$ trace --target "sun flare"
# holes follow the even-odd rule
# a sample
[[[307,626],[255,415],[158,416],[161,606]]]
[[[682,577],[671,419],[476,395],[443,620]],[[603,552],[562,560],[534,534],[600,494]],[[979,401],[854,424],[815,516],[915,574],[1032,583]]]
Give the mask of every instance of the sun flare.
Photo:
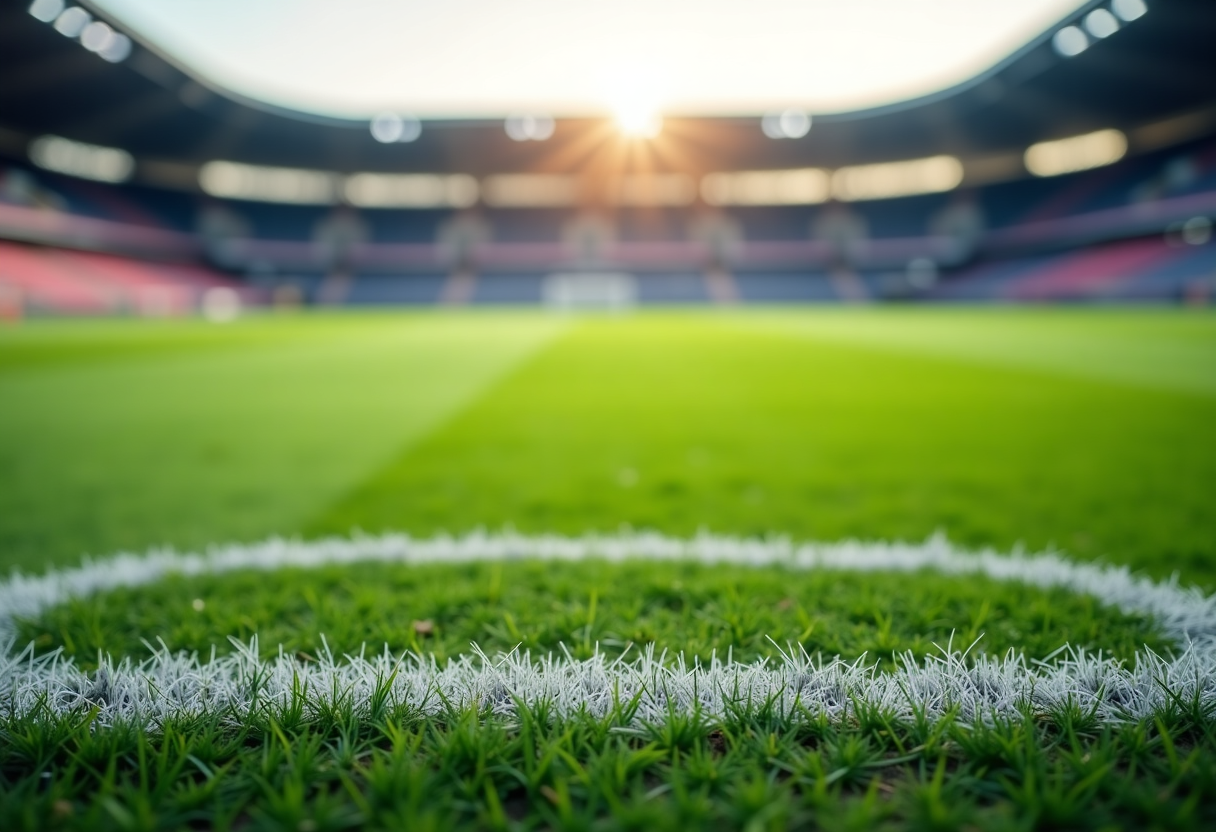
[[[655,138],[662,130],[662,118],[654,106],[644,101],[630,101],[619,103],[614,109],[614,118],[618,128],[623,135],[633,138]]]

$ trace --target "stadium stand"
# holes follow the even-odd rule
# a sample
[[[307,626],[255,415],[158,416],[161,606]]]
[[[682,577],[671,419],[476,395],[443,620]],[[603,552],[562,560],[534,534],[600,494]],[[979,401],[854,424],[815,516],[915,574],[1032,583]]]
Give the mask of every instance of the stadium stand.
[[[337,231],[351,283],[340,296],[324,297],[321,287],[334,262],[332,208],[194,198],[146,187],[80,182],[11,163],[0,195],[0,282],[27,297],[32,310],[96,314],[119,311],[182,315],[211,286],[242,286],[250,303],[269,297],[276,286],[294,285],[307,301],[349,304],[540,303],[545,275],[561,269],[626,270],[636,276],[638,303],[821,302],[879,299],[988,302],[1175,301],[1193,297],[1195,288],[1216,276],[1216,246],[1211,243],[1210,217],[1216,214],[1216,143],[1206,142],[1069,176],[998,184],[969,190],[963,203],[949,193],[853,203],[848,209],[860,229],[845,247],[821,227],[835,206],[742,207],[718,211],[736,235],[719,251],[698,225],[706,215],[703,207],[621,210],[609,222],[610,231],[589,260],[562,237],[571,217],[566,211],[489,209],[478,213],[478,230],[461,255],[474,277],[463,292],[451,287],[451,223],[463,216],[459,211],[394,209],[348,211],[355,227]],[[721,260],[732,285],[725,296],[711,287],[714,260]],[[910,275],[915,263],[930,264],[927,284]]]
[[[19,296],[32,312],[51,312],[81,314],[138,314],[148,316],[183,315],[195,310],[208,290],[220,288],[233,290],[248,303],[256,303],[262,298],[256,290],[205,267],[181,263],[159,263],[122,256],[0,241],[0,289],[10,297]]]

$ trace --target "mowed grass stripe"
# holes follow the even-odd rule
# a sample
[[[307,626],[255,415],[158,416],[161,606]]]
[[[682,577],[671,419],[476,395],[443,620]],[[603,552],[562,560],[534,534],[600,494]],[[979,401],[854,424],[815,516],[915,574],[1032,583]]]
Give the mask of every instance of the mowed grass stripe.
[[[1216,316],[1205,310],[1145,309],[1009,309],[972,307],[905,310],[762,310],[732,319],[743,327],[888,351],[944,357],[952,360],[1029,370],[1216,398]]]
[[[0,567],[36,568],[78,560],[82,553],[100,554],[165,544],[188,547],[297,531],[305,520],[461,408],[565,326],[549,315],[384,315],[253,319],[200,332],[198,323],[88,326],[76,337],[37,322],[5,334],[0,349],[22,355],[19,367],[0,376]]]
[[[493,390],[309,524],[312,534],[401,529],[423,534],[511,526],[529,532],[614,530],[624,523],[686,536],[700,529],[743,534],[788,533],[799,539],[923,539],[938,529],[964,545],[1059,547],[1079,556],[1107,558],[1161,576],[1180,569],[1185,578],[1210,586],[1216,578],[1216,544],[1208,497],[1216,487],[1216,446],[1205,440],[1216,417],[1216,402],[1206,397],[1056,373],[919,354],[901,354],[741,326],[752,313],[736,315],[650,314],[618,319],[586,319]]]

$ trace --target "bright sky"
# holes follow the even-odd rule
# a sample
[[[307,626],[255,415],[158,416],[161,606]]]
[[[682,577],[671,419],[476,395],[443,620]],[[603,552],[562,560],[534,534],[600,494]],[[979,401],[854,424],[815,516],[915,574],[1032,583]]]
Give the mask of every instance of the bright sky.
[[[540,112],[559,116],[603,114],[638,101],[669,114],[750,115],[795,106],[817,113],[865,108],[927,93],[959,82],[989,67],[1083,4],[1085,0],[95,0],[95,4],[159,45],[197,73],[242,94],[299,109],[358,118],[391,109],[423,116],[496,117],[515,112]]]

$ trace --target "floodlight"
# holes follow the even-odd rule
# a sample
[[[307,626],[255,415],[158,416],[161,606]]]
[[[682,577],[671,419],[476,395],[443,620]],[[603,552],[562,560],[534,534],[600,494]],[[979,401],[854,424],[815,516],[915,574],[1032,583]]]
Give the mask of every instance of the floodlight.
[[[843,201],[851,201],[889,198],[919,194],[945,192],[957,187],[963,180],[963,166],[957,158],[949,155],[939,155],[934,157],[838,168],[832,175],[832,196]]]
[[[343,185],[343,195],[350,204],[362,208],[387,208],[468,207],[476,203],[479,196],[478,182],[472,177],[464,174],[441,175],[437,174],[391,174],[364,172],[348,176]]]
[[[71,7],[62,12],[55,20],[54,28],[66,37],[75,38],[79,36],[92,20],[91,15],[81,7]]]
[[[609,197],[611,202],[620,205],[648,206],[661,205],[678,206],[689,205],[696,199],[697,189],[695,181],[685,173],[654,174],[628,174],[620,177],[611,187]]]
[[[1111,12],[1104,8],[1099,8],[1090,12],[1084,19],[1084,26],[1087,31],[1096,38],[1105,38],[1115,33],[1119,28],[1118,20]]]
[[[811,125],[811,117],[803,111],[794,109],[787,110],[766,114],[763,118],[761,124],[762,130],[767,137],[775,139],[794,139],[803,137],[809,132]]]
[[[1113,0],[1111,7],[1115,15],[1124,22],[1130,22],[1137,19],[1145,14],[1148,10],[1147,6],[1143,0]]]
[[[1072,57],[1081,53],[1089,46],[1089,40],[1085,33],[1077,26],[1067,26],[1056,32],[1053,38],[1053,45],[1057,53],[1065,57]]]
[[[203,191],[211,196],[293,204],[333,204],[336,196],[335,176],[325,171],[256,166],[226,161],[211,161],[202,166],[199,175],[199,184]]]
[[[555,130],[555,123],[553,118],[546,115],[525,114],[511,115],[506,119],[504,127],[507,134],[513,141],[544,141],[551,137]]]
[[[90,51],[100,53],[108,47],[116,34],[109,25],[101,21],[93,21],[86,26],[82,32],[80,38],[82,45]]]
[[[105,60],[112,63],[119,63],[130,55],[132,48],[132,43],[129,37],[123,34],[115,32],[107,45],[98,51],[99,56]]]
[[[62,13],[65,4],[63,0],[34,0],[28,8],[30,15],[43,22],[49,23],[55,20]]]
[[[499,174],[487,177],[482,183],[483,198],[487,204],[496,207],[562,207],[578,204],[581,186],[578,177],[553,174]]]
[[[1127,149],[1127,139],[1119,130],[1107,129],[1087,134],[1037,143],[1026,150],[1024,157],[1026,168],[1035,176],[1051,176],[1094,168],[1113,163],[1123,157]]]
[[[403,133],[403,123],[398,115],[391,113],[381,113],[373,118],[370,125],[370,132],[375,139],[382,143],[392,143],[397,141]]]
[[[382,112],[374,117],[370,124],[370,132],[377,141],[383,143],[409,143],[417,139],[421,133],[421,124],[418,119],[412,116],[404,116],[390,112]]]
[[[723,172],[707,174],[701,181],[701,196],[709,205],[785,205],[818,204],[826,201],[831,194],[830,175],[821,169],[805,168],[801,169]]]
[[[37,138],[29,145],[29,157],[38,166],[48,170],[89,179],[108,182],[123,182],[129,178],[134,169],[134,161],[130,154],[121,149],[104,147],[72,141],[58,136],[48,135]]]

